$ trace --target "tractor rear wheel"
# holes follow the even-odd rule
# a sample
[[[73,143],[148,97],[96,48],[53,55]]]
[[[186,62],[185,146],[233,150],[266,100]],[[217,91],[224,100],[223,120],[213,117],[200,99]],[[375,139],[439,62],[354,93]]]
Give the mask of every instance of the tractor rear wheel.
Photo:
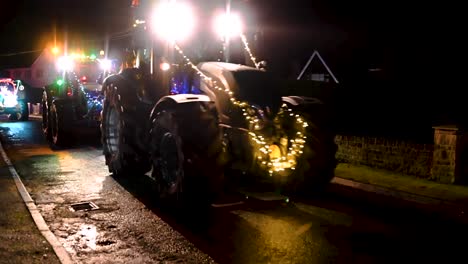
[[[221,134],[218,124],[218,118],[214,102],[194,102],[192,103],[174,104],[153,114],[151,134],[153,177],[156,181],[160,198],[165,205],[177,206],[192,205],[208,205],[222,189],[223,168],[223,151]]]
[[[50,116],[50,111],[48,102],[46,98],[46,92],[44,92],[41,105],[42,109],[42,130],[45,137],[48,142],[52,142],[52,137],[51,128],[49,120]]]
[[[140,175],[146,173],[150,168],[147,158],[139,154],[135,144],[137,135],[136,131],[139,126],[138,121],[142,114],[139,117],[137,112],[127,108],[122,100],[129,100],[128,96],[130,96],[131,91],[126,89],[124,85],[120,85],[118,89],[113,85],[109,84],[102,88],[105,89],[105,99],[102,113],[101,132],[101,140],[104,154],[109,171],[116,176],[128,176],[134,174]]]
[[[29,110],[28,103],[26,101],[22,100],[20,101],[19,102],[21,110],[21,115],[19,119],[21,121],[28,121],[29,119]]]

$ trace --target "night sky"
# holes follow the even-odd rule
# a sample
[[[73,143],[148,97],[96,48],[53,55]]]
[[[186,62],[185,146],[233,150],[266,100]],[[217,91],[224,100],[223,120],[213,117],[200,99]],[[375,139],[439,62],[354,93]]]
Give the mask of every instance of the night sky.
[[[242,0],[250,6],[255,19],[264,27],[268,43],[265,45],[268,57],[283,54],[288,57],[269,58],[276,61],[282,61],[283,67],[290,69],[291,65],[284,64],[285,60],[302,65],[315,48],[319,50],[327,60],[338,71],[341,66],[348,67],[347,62],[361,64],[365,68],[385,68],[387,74],[395,74],[398,69],[402,70],[427,55],[438,43],[431,43],[439,39],[441,31],[434,26],[441,26],[439,21],[434,22],[434,14],[426,10],[429,4],[410,6],[409,1],[377,1],[299,0],[286,1],[282,0]],[[10,40],[0,42],[0,52],[20,51],[41,48],[51,42],[54,24],[59,34],[67,25],[71,40],[75,34],[78,39],[96,39],[104,36],[105,32],[117,32],[129,25],[131,0],[18,0],[16,1],[2,1],[2,10],[10,10],[0,15],[0,29],[3,37]],[[277,52],[285,49],[289,52]],[[422,66],[410,67],[416,69]],[[398,73],[399,77],[405,73]]]
[[[457,42],[452,39],[456,16],[444,12],[447,6],[436,2],[422,4],[398,0],[390,1],[284,0],[241,0],[250,7],[255,19],[265,31],[265,48],[260,55],[268,60],[272,70],[286,77],[295,77],[315,48],[319,51],[337,76],[348,108],[354,108],[356,115],[365,115],[369,112],[385,113],[373,121],[400,119],[403,115],[407,120],[405,124],[420,123],[429,126],[440,104],[449,112],[460,111],[462,103],[458,94],[459,88],[452,84],[455,75],[451,62],[458,57]],[[43,48],[51,42],[54,24],[60,32],[66,24],[72,39],[100,39],[108,32],[117,32],[127,27],[130,20],[130,0],[18,0],[2,2],[2,10],[10,10],[0,17],[0,29],[3,33],[0,45],[0,54]],[[374,68],[382,69],[377,73],[368,71]]]

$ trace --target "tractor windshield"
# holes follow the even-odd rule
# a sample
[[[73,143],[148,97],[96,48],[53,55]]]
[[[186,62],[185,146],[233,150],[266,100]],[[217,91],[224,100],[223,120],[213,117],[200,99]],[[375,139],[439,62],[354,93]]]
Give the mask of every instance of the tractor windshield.
[[[242,70],[233,72],[233,74],[237,87],[240,101],[246,101],[252,104],[257,105],[263,108],[268,107],[274,112],[275,112],[279,109],[281,100],[279,80],[269,73],[257,70]]]

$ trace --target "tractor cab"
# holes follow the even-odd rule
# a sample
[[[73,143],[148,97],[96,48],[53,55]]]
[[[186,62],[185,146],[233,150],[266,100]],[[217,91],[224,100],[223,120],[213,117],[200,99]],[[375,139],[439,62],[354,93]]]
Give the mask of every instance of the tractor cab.
[[[28,111],[27,104],[24,100],[24,86],[19,82],[15,83],[14,79],[8,78],[0,78],[0,114],[8,114],[11,120],[27,120],[29,115]]]

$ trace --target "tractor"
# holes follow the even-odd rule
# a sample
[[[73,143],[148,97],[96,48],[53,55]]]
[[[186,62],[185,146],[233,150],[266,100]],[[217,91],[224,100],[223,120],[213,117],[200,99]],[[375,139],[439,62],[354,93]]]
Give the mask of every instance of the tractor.
[[[132,50],[124,60],[121,72],[105,79],[101,88],[104,98],[101,127],[103,151],[108,169],[115,177],[135,177],[149,172],[156,186],[157,196],[166,204],[213,204],[241,189],[252,189],[263,192],[272,191],[288,194],[311,193],[323,189],[334,176],[336,147],[333,130],[327,117],[328,108],[323,102],[315,98],[296,96],[285,96],[281,93],[290,82],[279,79],[254,60],[254,66],[218,61],[195,61],[178,42],[183,37],[176,34],[183,33],[194,23],[188,19],[194,16],[183,2],[161,1],[160,5],[155,8],[155,16],[135,17],[135,27]],[[166,17],[182,17],[170,30],[163,22]],[[138,15],[147,14],[147,6],[134,6]],[[158,29],[165,38],[157,39],[150,33]],[[231,26],[239,21],[235,18],[231,23],[224,23]],[[187,46],[195,49],[196,44]]]
[[[20,80],[14,80],[10,78],[0,78],[0,114],[8,114],[9,120],[16,121],[26,121],[29,119],[29,115],[28,102],[26,96],[26,91],[25,87]]]
[[[66,148],[72,146],[75,141],[78,137],[89,136],[96,138],[98,142],[100,138],[100,120],[103,100],[98,79],[102,73],[98,61],[90,60],[77,63],[75,59],[70,56],[64,56],[57,59],[57,63],[59,70],[58,76],[54,82],[44,87],[42,99],[42,127],[44,135],[53,148]]]

